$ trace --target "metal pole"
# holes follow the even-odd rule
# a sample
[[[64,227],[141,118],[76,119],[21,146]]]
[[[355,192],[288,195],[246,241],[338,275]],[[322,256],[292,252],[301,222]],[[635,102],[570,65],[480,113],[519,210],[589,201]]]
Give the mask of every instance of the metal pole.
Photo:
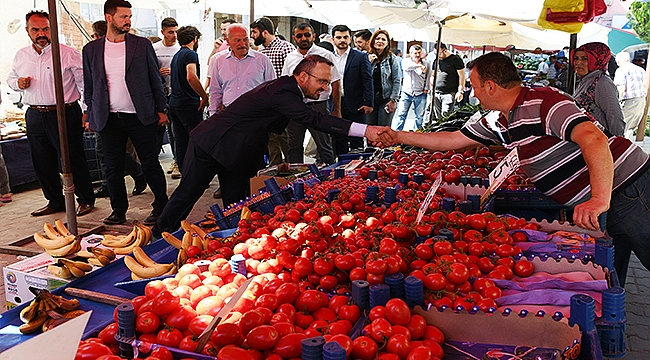
[[[250,16],[249,23],[251,23],[255,20],[254,16],[254,10],[255,0],[250,0],[250,4],[249,15]]]
[[[646,65],[646,102],[644,111],[643,116],[641,120],[637,129],[637,132],[635,140],[638,141],[643,141],[644,139],[647,120],[648,114],[648,105],[650,102],[650,70]],[[648,50],[650,51],[650,45]]]
[[[432,124],[434,117],[435,102],[436,90],[436,84],[439,64],[440,56],[441,39],[442,31],[442,26],[445,21],[440,21],[437,23],[439,27],[438,36],[436,44],[436,50],[437,54],[434,67],[435,71],[433,71],[433,82],[430,87],[430,91],[432,94],[431,109],[429,115],[429,119],[428,124]]]
[[[567,93],[572,94],[574,93],[575,87],[575,74],[572,67],[572,59],[569,59],[568,64],[568,69],[567,67],[568,74],[567,89]],[[577,46],[577,33],[576,35],[575,33],[570,35],[570,46],[569,55]]]
[[[68,228],[74,235],[78,234],[75,208],[74,187],[73,178],[70,165],[68,143],[65,108],[65,102],[63,88],[60,49],[58,34],[58,28],[57,5],[56,0],[48,0],[50,27],[50,32],[52,51],[52,59],[54,75],[56,106],[58,126],[61,157],[61,164],[63,176],[63,186],[65,199],[67,223]]]

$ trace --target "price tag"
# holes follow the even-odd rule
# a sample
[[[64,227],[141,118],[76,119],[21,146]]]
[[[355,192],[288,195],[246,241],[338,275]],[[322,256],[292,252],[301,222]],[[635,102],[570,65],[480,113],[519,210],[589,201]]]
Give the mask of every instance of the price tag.
[[[432,201],[437,190],[440,186],[442,182],[442,170],[438,177],[433,184],[424,200],[419,209],[418,214],[416,220],[416,225],[420,223],[428,208],[431,202]]]
[[[490,196],[502,185],[511,174],[519,168],[519,161],[517,149],[515,148],[507,155],[502,160],[489,175],[489,180],[490,184],[488,188],[481,197],[481,207],[485,204]]]

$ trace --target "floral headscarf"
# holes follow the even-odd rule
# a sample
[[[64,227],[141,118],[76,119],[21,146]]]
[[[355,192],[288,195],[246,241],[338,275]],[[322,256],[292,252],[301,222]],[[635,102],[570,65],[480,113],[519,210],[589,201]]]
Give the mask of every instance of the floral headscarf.
[[[572,61],[576,51],[583,51],[587,54],[588,60],[588,71],[591,72],[595,70],[600,70],[604,73],[606,73],[609,62],[611,55],[611,51],[609,47],[605,44],[600,42],[592,42],[583,45],[571,51],[570,60]]]

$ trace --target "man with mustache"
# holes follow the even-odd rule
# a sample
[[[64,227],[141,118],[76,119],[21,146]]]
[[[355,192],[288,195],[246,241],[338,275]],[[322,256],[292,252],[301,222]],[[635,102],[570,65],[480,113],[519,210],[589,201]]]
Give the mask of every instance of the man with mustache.
[[[46,206],[32,212],[31,216],[40,216],[65,211],[65,204],[59,172],[59,167],[61,155],[57,122],[56,101],[53,71],[53,64],[50,40],[49,14],[42,11],[31,11],[26,16],[26,30],[32,42],[30,46],[20,49],[16,54],[6,83],[13,89],[23,94],[22,102],[29,107],[26,112],[27,134],[33,165],[44,195],[48,202]],[[95,200],[86,160],[84,155],[83,138],[82,111],[78,101],[81,97],[83,78],[81,54],[74,48],[61,44],[60,50],[69,156],[78,204],[77,213],[78,217],[90,213],[94,207]]]
[[[130,138],[141,161],[146,180],[155,197],[152,205],[153,209],[150,215],[144,220],[144,224],[153,225],[167,202],[165,175],[159,161],[156,135],[159,126],[163,126],[168,123],[166,99],[164,93],[157,58],[151,43],[148,39],[130,34],[132,12],[130,2],[121,0],[107,0],[104,6],[104,15],[108,25],[108,32],[103,40],[90,42],[83,50],[84,97],[87,108],[88,128],[99,133],[102,138],[107,169],[106,175],[109,190],[112,212],[103,222],[107,224],[122,224],[126,222],[126,213],[128,209],[128,202],[123,178],[126,141]]]
[[[181,46],[180,50],[175,54],[171,62],[171,94],[169,102],[176,151],[177,163],[182,175],[183,171],[183,161],[189,138],[189,132],[203,120],[203,110],[208,104],[208,96],[200,81],[200,69],[197,51],[201,33],[195,26],[185,26],[178,29],[177,34],[178,41]]]

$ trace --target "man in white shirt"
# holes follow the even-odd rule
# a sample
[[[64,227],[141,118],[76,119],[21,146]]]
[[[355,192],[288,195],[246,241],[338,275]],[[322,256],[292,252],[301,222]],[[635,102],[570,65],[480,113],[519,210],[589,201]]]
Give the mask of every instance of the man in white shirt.
[[[409,50],[409,58],[404,59],[402,63],[403,75],[403,79],[397,121],[395,129],[401,131],[404,127],[409,109],[413,104],[415,116],[415,129],[423,129],[423,120],[429,87],[429,80],[431,69],[430,63],[426,60],[422,59],[422,49],[420,45],[412,45]]]
[[[231,24],[226,31],[226,39],[231,49],[219,53],[212,59],[208,70],[211,80],[209,89],[210,103],[208,110],[210,116],[226,107],[241,95],[263,83],[276,78],[273,66],[269,58],[260,52],[250,49],[248,28],[241,24]]]
[[[171,94],[171,86],[170,69],[172,58],[180,48],[180,46],[177,41],[177,36],[178,24],[174,18],[169,17],[162,20],[161,27],[162,40],[154,44],[153,47],[157,57],[160,68],[160,73],[162,77],[164,91],[168,101]],[[171,166],[167,173],[170,174],[172,179],[179,179],[181,175],[177,164],[175,142],[171,122],[164,127],[158,128],[158,147],[161,148],[163,143],[164,135],[166,128],[173,157]],[[168,114],[171,121],[174,115]]]
[[[144,221],[144,225],[153,225],[167,202],[166,179],[158,158],[156,135],[158,127],[168,124],[166,99],[163,90],[157,59],[151,43],[148,39],[130,34],[132,12],[130,2],[122,0],[107,0],[104,6],[104,15],[108,25],[108,32],[103,40],[90,42],[83,48],[84,97],[87,108],[88,129],[99,132],[103,142],[105,159],[108,171],[106,175],[113,212],[103,222],[110,225],[125,223],[128,204],[123,176],[124,172],[124,156],[127,138],[130,138],[141,161],[146,180],[155,197],[152,205],[153,209],[151,213]]]
[[[293,163],[303,163],[304,141],[305,131],[309,130],[317,146],[318,156],[320,161],[326,164],[333,164],[335,160],[334,153],[329,135],[325,133],[300,123],[290,121],[287,127],[289,148],[288,162]],[[311,26],[307,23],[301,23],[293,27],[293,33],[292,37],[294,41],[298,46],[297,50],[287,55],[283,68],[282,75],[292,75],[295,68],[307,55],[320,55],[333,63],[337,62],[333,54],[321,47],[314,45],[314,40],[316,36]],[[329,109],[328,100],[331,95],[333,102],[333,107],[332,116],[341,117],[340,102],[341,98],[340,89],[340,74],[336,67],[332,67],[332,79],[327,91],[322,91],[318,100],[310,99],[306,101],[307,105],[313,109],[323,113],[329,114]]]
[[[56,100],[53,73],[53,67],[50,38],[49,14],[41,11],[31,11],[26,16],[26,30],[32,42],[30,46],[21,49],[16,53],[7,82],[12,89],[23,93],[22,103],[29,106],[26,112],[27,134],[33,165],[44,195],[48,201],[47,205],[31,213],[32,216],[40,216],[65,211],[65,201],[60,180],[59,167],[61,155],[57,122]],[[78,216],[90,213],[94,207],[95,200],[87,164],[84,153],[83,140],[82,111],[78,102],[83,84],[82,58],[80,53],[73,48],[60,43],[60,50],[69,156],[77,200],[79,204],[76,212]]]
[[[626,52],[621,52],[616,57],[616,61],[619,66],[615,73],[614,83],[617,87],[625,124],[625,129],[624,136],[633,142],[635,139],[634,132],[638,127],[643,115],[646,105],[646,71],[641,67],[630,62],[630,55]]]

